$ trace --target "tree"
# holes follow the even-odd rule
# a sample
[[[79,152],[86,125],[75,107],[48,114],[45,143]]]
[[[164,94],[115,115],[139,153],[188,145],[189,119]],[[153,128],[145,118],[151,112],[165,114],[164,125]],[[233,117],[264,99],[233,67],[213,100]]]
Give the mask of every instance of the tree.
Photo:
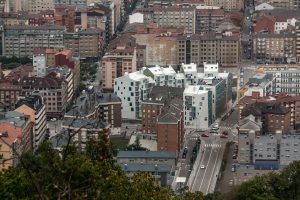
[[[133,144],[127,146],[126,150],[139,151],[144,151],[148,150],[148,149],[141,146],[140,140],[139,136],[136,136],[135,141]]]

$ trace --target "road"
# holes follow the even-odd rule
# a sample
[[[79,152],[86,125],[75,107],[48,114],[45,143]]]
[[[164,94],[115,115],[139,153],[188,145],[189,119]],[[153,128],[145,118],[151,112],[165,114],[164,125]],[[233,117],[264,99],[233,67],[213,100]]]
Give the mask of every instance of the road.
[[[225,148],[226,141],[222,141],[219,137],[216,136],[211,138],[215,138],[215,140],[207,140],[205,144],[203,144],[201,148],[202,154],[199,154],[200,162],[196,165],[195,165],[191,174],[189,185],[190,191],[194,192],[196,191],[200,191],[204,194],[207,195],[206,194],[214,192],[214,191],[219,173]]]
[[[242,60],[251,60],[252,56],[252,33],[253,29],[252,14],[251,14],[254,10],[254,5],[252,0],[246,0],[245,4],[244,13],[244,21],[243,25],[242,36],[241,47],[243,51],[242,52]]]

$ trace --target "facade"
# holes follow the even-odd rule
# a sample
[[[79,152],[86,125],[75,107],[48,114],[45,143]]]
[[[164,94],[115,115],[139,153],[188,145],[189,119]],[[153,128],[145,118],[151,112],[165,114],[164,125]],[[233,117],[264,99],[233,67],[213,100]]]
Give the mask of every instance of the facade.
[[[225,17],[225,13],[224,10],[220,9],[197,9],[196,12],[195,29],[195,33],[206,33],[214,31],[218,28],[219,24],[221,24],[223,21]]]
[[[190,34],[196,33],[195,32],[195,8],[193,7],[185,8],[176,6],[173,6],[164,8],[156,7],[140,9],[137,9],[137,12],[144,14],[144,22],[147,23],[152,23],[152,22],[156,23],[160,26],[166,26],[171,27],[169,26],[178,27],[183,27],[185,31],[185,33]]]
[[[244,9],[244,0],[230,0],[226,1],[212,0],[204,0],[204,4],[208,6],[216,6],[221,7],[226,11],[240,11],[243,7]]]
[[[59,118],[63,116],[65,112],[66,108],[67,100],[67,84],[64,79],[65,78],[60,77],[54,72],[47,74],[46,76],[42,78],[36,77],[24,77],[19,83],[20,86],[22,86],[22,95],[38,94],[42,96],[43,97],[43,101],[46,107],[46,113],[47,117],[54,117]]]
[[[243,118],[247,116],[252,115],[255,117],[256,121],[258,121],[262,122],[262,132],[265,134],[275,134],[276,130],[280,130],[285,134],[289,132],[291,128],[291,113],[290,109],[276,102],[258,102],[253,104],[247,105],[242,109],[241,116]]]
[[[241,95],[250,96],[255,96],[253,95],[260,97],[269,96],[275,94],[276,80],[276,78],[271,74],[265,74],[261,73],[259,74],[255,74],[253,77],[249,78],[249,80],[245,86],[241,89]]]
[[[209,127],[213,122],[212,119],[212,94],[210,91],[206,91],[201,89],[201,86],[186,86],[184,93],[184,118],[185,128],[201,129],[205,129]]]
[[[65,33],[64,36],[64,42],[65,48],[69,49],[73,52],[74,56],[79,57],[82,59],[97,58],[99,57],[100,53],[103,43],[104,36],[104,32],[99,30],[93,29],[87,29],[85,30],[81,30],[77,32],[73,33]]]
[[[87,5],[87,1],[85,0],[54,0],[54,4],[57,5],[62,5],[60,4],[65,5]]]
[[[240,57],[240,36],[232,36],[218,35],[211,33],[206,35],[189,35],[179,36],[177,42],[177,53],[178,63],[185,63],[187,64],[191,63],[195,63],[202,64],[204,61],[210,64],[214,63],[218,63],[224,67],[234,67],[238,65]]]
[[[86,143],[91,139],[97,139],[101,133],[105,136],[108,136],[109,126],[108,124],[92,119],[76,118],[78,119],[68,118],[64,118],[64,120],[62,126],[66,131],[72,134],[74,134],[73,141],[77,147],[81,150],[86,148]]]
[[[296,62],[299,63],[300,63],[300,22],[296,23],[295,25],[296,41]]]
[[[175,152],[173,151],[166,151],[162,150],[164,151],[119,151],[117,155],[117,163],[121,164],[130,163],[134,163],[153,164],[164,164],[169,166],[175,170],[175,168],[177,161],[177,157]]]
[[[19,85],[16,85],[12,83],[14,82],[7,80],[1,80],[0,83],[0,102],[4,104],[5,105],[7,109],[14,109],[15,103],[17,102],[19,94],[20,96],[22,89],[23,88]]]
[[[63,37],[64,31],[64,27],[54,26],[50,26],[9,26],[4,29],[4,40],[2,48],[3,55],[9,57],[15,56],[18,57],[24,57],[28,56],[31,57],[35,48],[64,48]]]
[[[161,187],[169,187],[171,184],[170,175],[171,177],[171,169],[168,165],[160,164],[150,164],[132,163],[125,164],[121,165],[122,170],[124,171],[129,178],[131,178],[135,173],[140,172],[147,172],[153,176],[158,183],[159,183]]]
[[[0,170],[2,168],[15,167],[19,163],[18,159],[16,155],[24,152],[32,150],[32,124],[28,116],[14,111],[10,111],[1,116],[0,123],[1,133],[7,136],[0,137],[0,152],[2,156],[3,162],[0,166]]]
[[[19,113],[23,113],[24,115],[28,115],[30,118],[30,120],[33,125],[33,150],[37,150],[38,146],[44,141],[46,134],[46,126],[47,128],[46,117],[45,106],[43,103],[43,98],[37,95],[31,95],[19,100],[16,104],[16,108],[15,111]]]
[[[119,77],[115,79],[114,88],[114,92],[117,96],[121,98],[122,102],[122,118],[131,119],[137,119],[141,117],[140,105],[142,101],[147,99],[150,92],[150,90],[153,86],[154,85],[154,81],[149,77],[145,76],[142,71],[138,71],[129,74],[127,73],[126,72],[124,76]]]
[[[257,66],[256,71],[258,73],[263,73],[272,74],[275,78],[276,81],[274,90],[273,94],[280,93],[285,93],[292,96],[298,95],[300,91],[299,86],[300,79],[298,75],[300,74],[300,66],[296,65],[266,65],[264,66]]]
[[[296,43],[295,38],[296,40],[295,34],[291,33],[273,34],[264,34],[260,33],[262,34],[256,34],[253,40],[253,58],[257,63],[261,63],[266,64],[264,63],[273,64],[285,64],[293,62],[297,61],[296,60]]]
[[[43,10],[50,10],[54,9],[54,7],[53,0],[31,0],[27,1],[26,7],[27,6],[28,6],[27,9],[29,13],[37,14],[38,13]]]
[[[33,58],[32,56],[33,62],[33,72],[35,76],[40,77],[44,77],[46,74],[46,53],[45,49],[34,49],[33,54]]]

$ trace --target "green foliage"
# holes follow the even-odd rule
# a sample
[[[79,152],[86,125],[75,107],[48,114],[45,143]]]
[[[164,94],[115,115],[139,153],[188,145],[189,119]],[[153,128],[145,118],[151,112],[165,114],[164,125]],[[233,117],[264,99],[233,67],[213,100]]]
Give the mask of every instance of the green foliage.
[[[130,145],[127,146],[126,150],[131,151],[144,151],[148,150],[148,149],[141,146],[140,140],[139,136],[137,136],[134,143]]]
[[[26,57],[22,57],[18,58],[14,56],[12,57],[6,57],[2,56],[1,58],[0,56],[0,63],[2,63],[4,67],[4,69],[12,69],[18,66],[26,64],[32,64],[32,60],[30,58]]]

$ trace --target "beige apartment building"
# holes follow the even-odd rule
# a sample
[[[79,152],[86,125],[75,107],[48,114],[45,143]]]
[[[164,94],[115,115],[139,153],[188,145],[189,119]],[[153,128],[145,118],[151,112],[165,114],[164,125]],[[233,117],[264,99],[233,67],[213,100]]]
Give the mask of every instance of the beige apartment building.
[[[281,34],[256,34],[253,40],[253,59],[258,63],[268,63],[273,64],[288,63],[295,62],[296,60],[296,35],[293,33],[285,33]]]
[[[36,14],[43,10],[52,10],[54,9],[54,5],[53,0],[27,0],[25,4],[24,3],[25,8],[24,10],[29,12],[30,13]]]
[[[35,48],[64,48],[63,37],[65,27],[58,26],[54,26],[44,25],[42,26],[9,26],[4,29],[4,36],[2,50],[4,56],[10,57],[14,56],[19,57],[31,57]]]
[[[190,34],[195,33],[195,7],[191,7],[185,8],[176,6],[173,6],[164,8],[157,7],[141,9],[137,9],[136,13],[137,12],[145,14],[144,15],[144,20],[146,23],[150,23],[154,22],[161,26],[176,27],[183,27],[186,33]]]
[[[296,37],[296,62],[299,63],[300,63],[300,23],[298,22],[297,22],[295,27]]]
[[[229,11],[238,11],[244,8],[244,0],[204,0],[204,4],[208,6],[215,6],[222,7],[224,10]]]
[[[64,36],[64,44],[65,48],[72,50],[74,56],[79,57],[82,59],[89,58],[97,58],[99,57],[103,42],[104,38],[104,32],[100,30],[89,28],[90,29],[83,30],[73,33],[65,33]]]
[[[193,35],[186,35],[178,36],[177,43],[177,53],[178,63],[185,63],[187,64],[192,63],[196,63],[200,64],[206,62],[209,64],[215,63],[219,63],[223,67],[235,67],[238,65],[240,57],[240,39],[239,35],[233,35],[229,36],[210,33],[211,34]]]
[[[196,10],[195,31],[197,33],[204,33],[214,31],[218,28],[219,24],[224,21],[225,15],[225,11],[222,9],[198,9]]]

